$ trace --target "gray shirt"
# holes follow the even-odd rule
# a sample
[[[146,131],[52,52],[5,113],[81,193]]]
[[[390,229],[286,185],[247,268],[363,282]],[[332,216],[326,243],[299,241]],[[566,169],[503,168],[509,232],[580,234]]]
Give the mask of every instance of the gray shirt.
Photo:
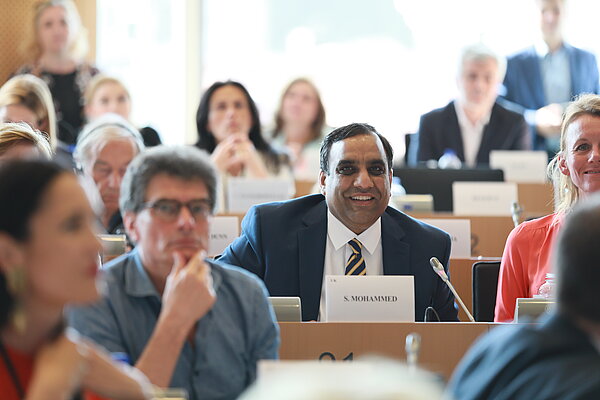
[[[278,327],[263,283],[254,275],[237,267],[211,262],[212,279],[217,299],[211,310],[198,322],[193,347],[186,341],[182,349],[171,380],[170,387],[186,388],[190,399],[235,399],[256,378],[256,362],[261,359],[274,359],[278,357],[279,337]],[[70,325],[111,352],[127,354],[132,364],[137,362],[153,332],[161,309],[161,299],[144,268],[137,250],[133,251],[107,264],[104,271],[107,289],[102,299],[94,305],[70,309],[69,315]]]

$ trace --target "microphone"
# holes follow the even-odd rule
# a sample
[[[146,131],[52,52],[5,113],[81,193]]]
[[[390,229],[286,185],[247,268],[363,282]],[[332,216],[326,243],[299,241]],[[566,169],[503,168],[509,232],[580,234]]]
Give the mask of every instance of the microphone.
[[[417,365],[420,348],[421,342],[421,336],[417,333],[411,333],[406,336],[406,343],[405,348],[407,360],[407,364],[410,371],[413,371],[417,369]]]
[[[430,263],[433,269],[436,273],[446,284],[450,289],[459,303],[471,322],[476,322],[472,315],[464,304],[461,298],[456,291],[449,279],[446,273],[442,264],[435,256],[430,259]]]
[[[514,201],[511,205],[511,214],[514,226],[515,227],[517,227],[520,223],[519,221],[523,210],[521,206],[520,206],[518,202]]]

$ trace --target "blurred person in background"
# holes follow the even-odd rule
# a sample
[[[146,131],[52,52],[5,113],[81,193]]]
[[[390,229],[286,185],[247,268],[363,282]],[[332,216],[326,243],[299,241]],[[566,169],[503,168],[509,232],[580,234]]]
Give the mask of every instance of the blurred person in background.
[[[147,399],[152,397],[152,387],[139,371],[114,364],[104,351],[65,328],[63,312],[66,305],[91,303],[99,298],[97,283],[99,243],[93,229],[94,216],[85,196],[74,175],[51,162],[14,160],[0,165],[0,391],[3,400],[33,399],[70,399],[81,389],[114,399]]]
[[[47,135],[39,131],[35,130],[29,125],[25,123],[0,123],[0,161],[15,159],[45,159],[49,160],[52,156],[52,150]]]
[[[306,78],[298,78],[289,83],[283,92],[275,118],[275,126],[272,135],[272,145],[287,152],[290,156],[295,179],[317,181],[320,169],[319,154],[321,142],[326,133],[326,113],[319,92],[314,84]]]
[[[527,125],[522,115],[507,109],[497,103],[498,90],[506,69],[506,60],[484,44],[478,43],[466,47],[462,50],[457,77],[458,97],[442,108],[431,111],[421,117],[417,139],[410,142],[417,146],[417,162],[426,162],[430,160],[439,160],[449,149],[465,164],[469,167],[489,164],[489,155],[492,150],[531,150],[531,141]]]
[[[119,115],[129,121],[132,107],[131,97],[129,91],[122,82],[116,78],[98,73],[89,83],[84,94],[84,110],[86,118],[89,122],[93,122],[97,118],[107,113],[114,113]],[[146,147],[156,146],[162,144],[160,137],[157,131],[150,127],[144,127],[139,129],[142,138]]]
[[[574,96],[584,93],[600,93],[598,64],[595,55],[566,43],[564,39],[563,27],[566,19],[566,0],[529,0],[535,4],[539,20],[540,36],[534,45],[508,57],[506,77],[504,79],[503,97],[507,106],[523,113],[533,133],[533,146],[535,150],[547,150],[550,159],[559,151],[561,117],[567,104]]]
[[[49,88],[43,80],[31,74],[25,74],[12,77],[0,88],[0,122],[25,122],[35,129],[47,134],[55,161],[66,168],[74,167],[71,151],[68,146],[57,138],[58,131],[54,106]]]
[[[265,140],[262,135],[258,110],[248,91],[242,84],[232,81],[216,82],[208,88],[202,97],[198,108],[196,118],[198,133],[197,147],[207,151],[221,174],[227,176],[245,176],[255,178],[264,178],[291,174],[287,158],[274,150]]]
[[[50,89],[53,98],[58,120],[58,139],[68,145],[73,146],[76,142],[78,133],[84,123],[82,102],[81,98],[87,84],[93,75],[97,74],[98,70],[84,60],[88,47],[86,32],[81,24],[81,20],[74,3],[70,0],[47,0],[36,3],[31,34],[25,45],[25,55],[29,62],[17,70],[15,74],[32,74],[44,80]]]
[[[138,131],[119,115],[110,113],[101,116],[85,126],[78,139],[74,154],[74,159],[86,182],[85,187],[93,204],[103,228],[109,234],[124,234],[123,222],[119,207],[120,188],[122,179],[129,164],[135,156],[144,150],[144,144]],[[100,208],[96,203],[99,195],[101,201]]]
[[[12,77],[0,88],[0,122],[24,122],[28,124],[33,128],[41,131],[47,133],[52,148],[55,149],[57,144],[57,137],[56,116],[50,91],[44,81],[30,74],[25,74]]]

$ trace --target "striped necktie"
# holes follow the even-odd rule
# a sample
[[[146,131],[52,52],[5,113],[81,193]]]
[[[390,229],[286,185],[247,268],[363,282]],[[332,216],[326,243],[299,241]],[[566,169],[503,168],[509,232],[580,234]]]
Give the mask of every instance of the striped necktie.
[[[345,271],[345,275],[366,275],[366,265],[363,257],[361,252],[362,246],[361,242],[356,239],[353,239],[348,242],[352,250],[352,254],[347,261]]]

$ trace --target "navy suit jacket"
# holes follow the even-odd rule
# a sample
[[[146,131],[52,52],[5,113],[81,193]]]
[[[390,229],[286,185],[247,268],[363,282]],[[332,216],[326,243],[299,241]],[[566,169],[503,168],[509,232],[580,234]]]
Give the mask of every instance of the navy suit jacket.
[[[417,154],[417,161],[438,160],[444,153],[445,149],[452,149],[463,162],[465,162],[463,141],[454,102],[450,102],[447,106],[432,111],[422,116],[420,122],[417,144],[418,148]],[[492,107],[489,123],[485,127],[476,159],[477,164],[489,164],[489,154],[491,150],[531,150],[531,140],[528,127],[522,115],[508,110],[496,103]]]
[[[507,69],[504,81],[504,88],[505,92],[503,96],[509,103],[504,103],[509,107],[521,112],[532,111],[548,105],[544,91],[539,56],[533,46],[509,57],[507,61]],[[571,79],[571,95],[575,96],[582,93],[600,93],[599,74],[596,57],[591,53],[564,43],[563,45],[568,55]],[[537,149],[545,149],[543,137],[536,135],[534,146]]]
[[[324,196],[317,194],[282,202],[271,203],[254,206],[248,212],[242,222],[242,234],[224,252],[218,260],[250,270],[264,280],[271,296],[297,296],[301,298],[303,320],[317,320],[322,286],[327,235],[327,208]],[[454,297],[442,280],[434,273],[428,261],[434,255],[445,265],[447,271],[451,245],[448,234],[436,228],[418,221],[388,206],[381,218],[381,233],[384,275],[413,275],[415,286],[415,319],[422,322],[426,307],[432,306],[443,321],[457,321],[457,312],[454,303]]]

